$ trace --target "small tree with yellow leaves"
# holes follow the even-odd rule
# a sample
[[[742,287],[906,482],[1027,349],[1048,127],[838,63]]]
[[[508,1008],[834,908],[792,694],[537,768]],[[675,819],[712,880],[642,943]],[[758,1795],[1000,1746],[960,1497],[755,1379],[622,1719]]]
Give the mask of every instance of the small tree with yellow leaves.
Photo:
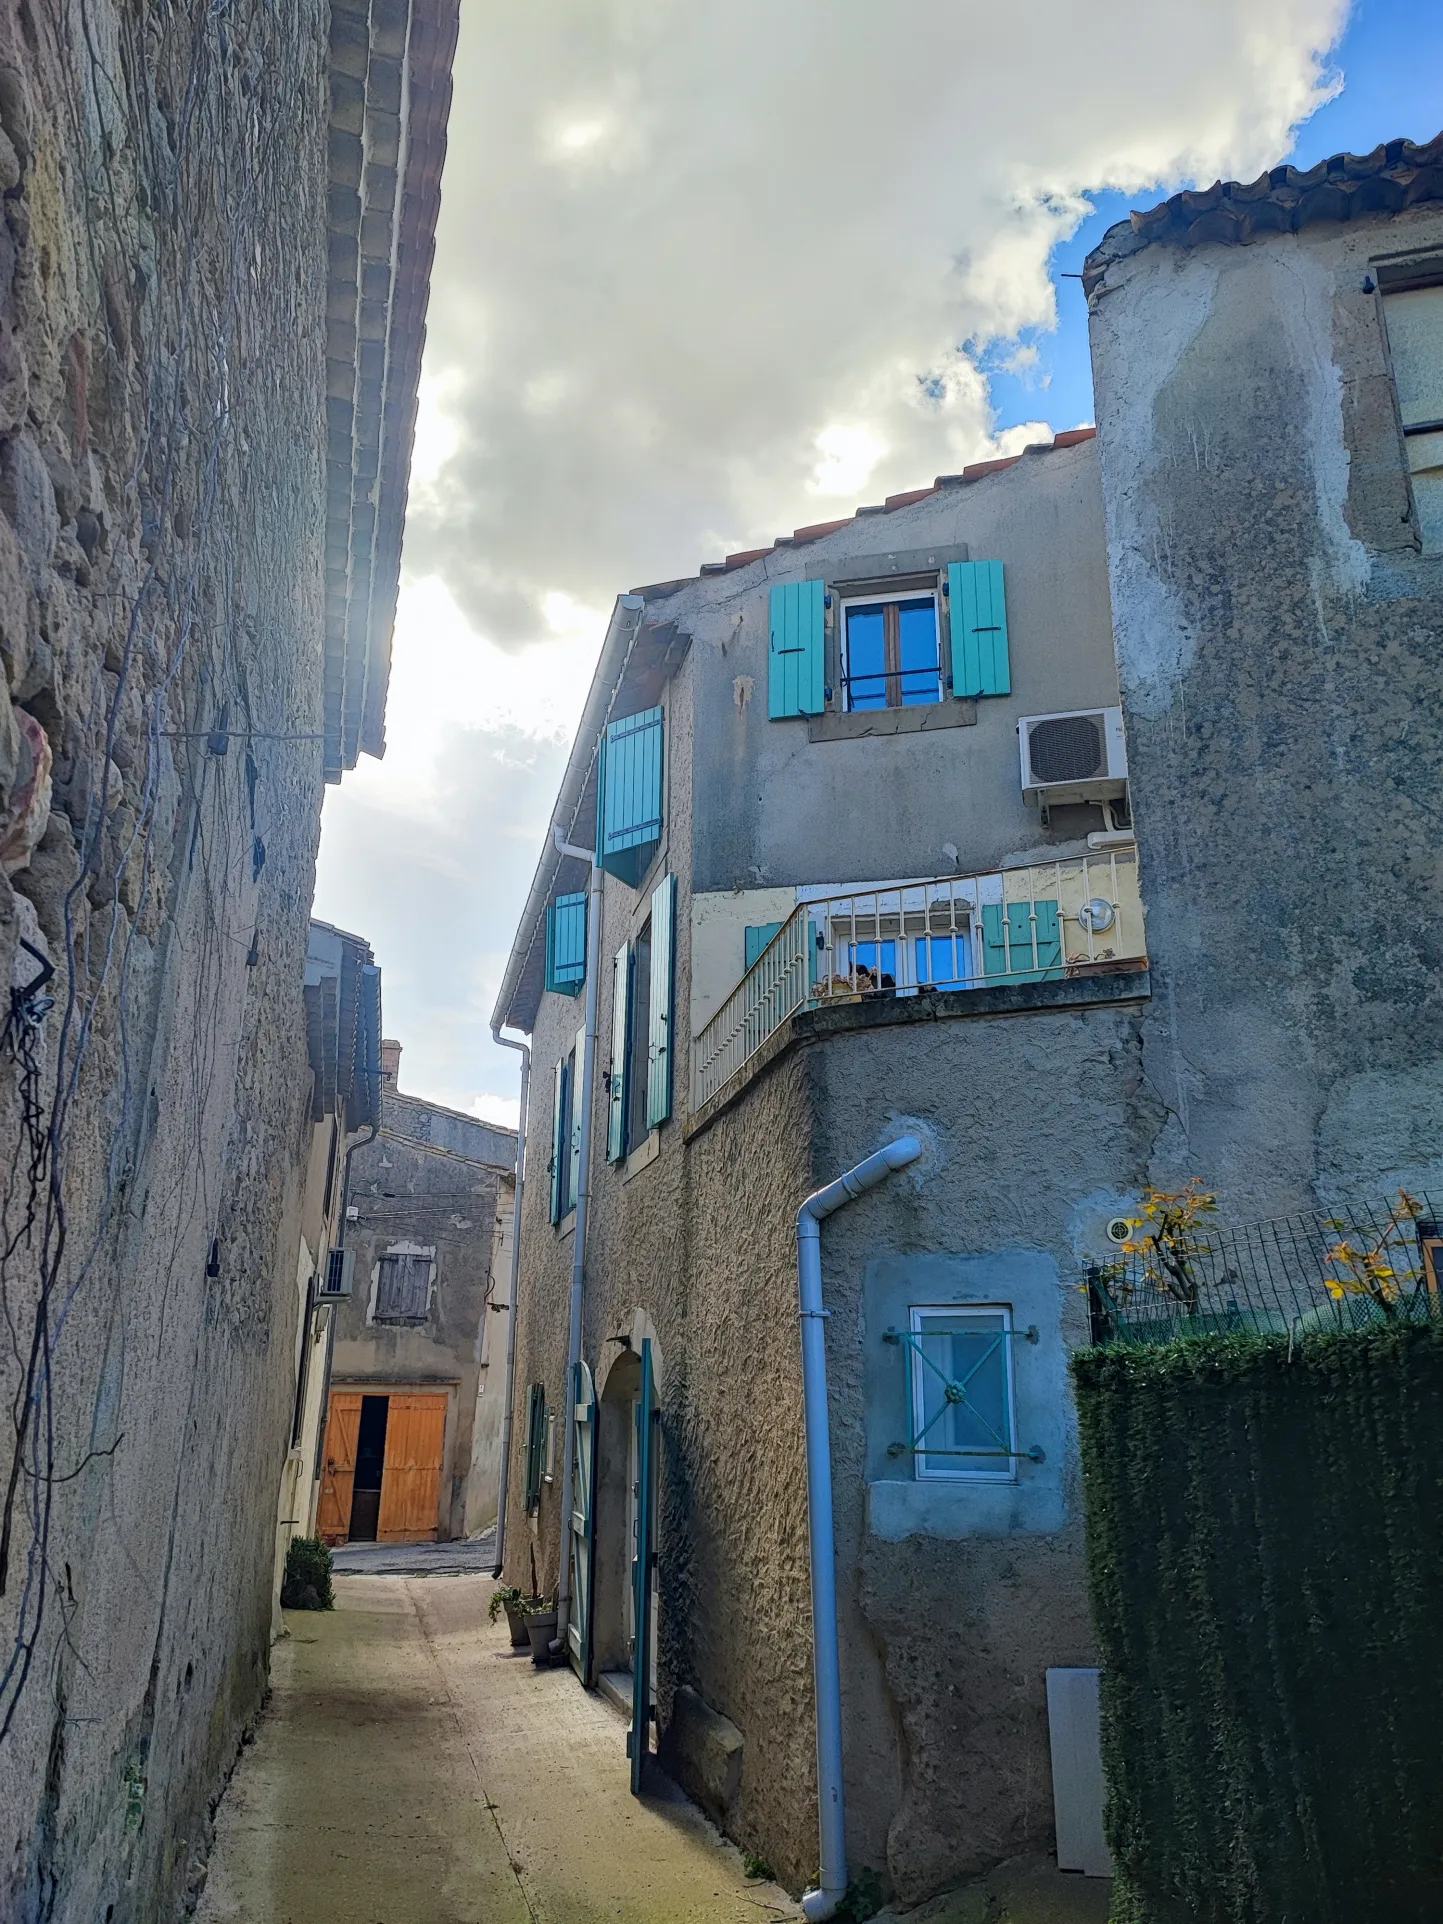
[[[1390,1320],[1397,1316],[1418,1286],[1419,1271],[1410,1251],[1417,1245],[1413,1225],[1425,1210],[1422,1202],[1401,1188],[1382,1232],[1360,1241],[1353,1240],[1354,1226],[1341,1219],[1330,1219],[1327,1226],[1341,1239],[1327,1252],[1324,1261],[1334,1272],[1323,1277],[1330,1296],[1339,1303],[1356,1296],[1370,1301]]]
[[[1140,1266],[1142,1280],[1176,1300],[1190,1317],[1198,1314],[1201,1282],[1195,1264],[1208,1250],[1205,1225],[1217,1214],[1217,1195],[1203,1190],[1199,1178],[1191,1178],[1181,1192],[1166,1192],[1150,1186],[1142,1194],[1139,1215],[1129,1219],[1130,1238],[1122,1245],[1124,1255],[1136,1259]]]

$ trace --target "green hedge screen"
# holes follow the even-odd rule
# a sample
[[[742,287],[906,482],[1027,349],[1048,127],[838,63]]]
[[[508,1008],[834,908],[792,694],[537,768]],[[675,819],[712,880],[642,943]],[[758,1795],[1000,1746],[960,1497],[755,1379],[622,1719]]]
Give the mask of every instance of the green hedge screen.
[[[1223,1336],[1085,1351],[1074,1360],[1085,1474],[1090,1584],[1103,1664],[1103,1750],[1109,1790],[1108,1830],[1117,1870],[1112,1924],[1421,1924],[1443,1919],[1443,1327],[1426,1323],[1302,1337]]]

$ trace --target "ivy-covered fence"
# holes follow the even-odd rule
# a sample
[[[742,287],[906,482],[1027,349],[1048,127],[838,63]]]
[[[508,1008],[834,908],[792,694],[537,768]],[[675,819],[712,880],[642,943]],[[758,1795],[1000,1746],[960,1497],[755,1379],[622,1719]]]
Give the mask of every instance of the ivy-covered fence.
[[[1110,1344],[1074,1359],[1085,1472],[1090,1583],[1103,1664],[1103,1741],[1115,1866],[1114,1924],[1434,1924],[1443,1917],[1443,1324],[1425,1318],[1343,1333],[1212,1335],[1154,1347]]]

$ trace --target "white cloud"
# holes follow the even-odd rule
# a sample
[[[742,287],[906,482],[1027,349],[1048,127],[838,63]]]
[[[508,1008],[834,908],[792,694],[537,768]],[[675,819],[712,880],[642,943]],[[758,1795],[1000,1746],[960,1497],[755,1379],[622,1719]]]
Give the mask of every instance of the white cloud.
[[[543,0],[543,4],[463,9],[402,599],[383,765],[363,765],[328,801],[319,898],[323,911],[371,936],[381,954],[389,1019],[407,1043],[412,1084],[465,1108],[515,1088],[515,1062],[491,1050],[484,1026],[613,595],[817,519],[818,495],[841,509],[1048,435],[1041,421],[995,435],[986,379],[968,352],[1056,323],[1048,250],[1086,214],[1088,191],[1255,174],[1287,153],[1293,128],[1333,89],[1323,61],[1343,24],[1347,0],[1094,0],[1036,0],[1026,13],[973,0],[735,0],[723,8],[672,0]]]

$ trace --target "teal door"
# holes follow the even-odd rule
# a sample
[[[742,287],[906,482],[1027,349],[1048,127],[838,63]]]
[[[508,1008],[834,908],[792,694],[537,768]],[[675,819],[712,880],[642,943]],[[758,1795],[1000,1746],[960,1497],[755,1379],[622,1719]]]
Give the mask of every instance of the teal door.
[[[572,1605],[567,1627],[569,1660],[584,1685],[591,1683],[592,1653],[592,1602],[594,1571],[595,1450],[595,1395],[592,1374],[584,1360],[578,1360],[572,1415],[573,1483],[573,1505],[571,1523]]]
[[[633,1618],[634,1630],[632,1722],[626,1745],[631,1767],[631,1790],[634,1795],[641,1794],[644,1759],[649,1752],[652,1715],[653,1572],[655,1564],[655,1446],[659,1414],[655,1406],[650,1339],[643,1339],[641,1350],[641,1381],[636,1413],[637,1466],[636,1531],[632,1569]]]

